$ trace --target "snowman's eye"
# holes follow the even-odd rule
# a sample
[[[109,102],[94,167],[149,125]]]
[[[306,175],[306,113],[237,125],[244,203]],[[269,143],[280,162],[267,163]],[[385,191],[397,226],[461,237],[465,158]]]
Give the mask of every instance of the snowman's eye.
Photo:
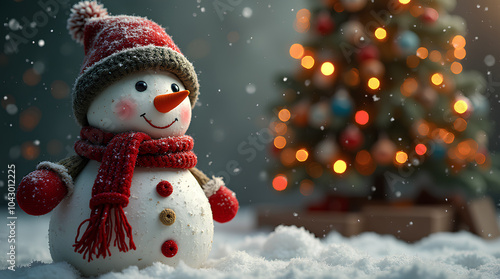
[[[172,83],[171,86],[172,91],[175,92],[179,92],[180,90],[179,86],[175,83]]]
[[[135,85],[135,89],[140,92],[142,92],[146,90],[147,88],[147,83],[143,81],[138,81]]]

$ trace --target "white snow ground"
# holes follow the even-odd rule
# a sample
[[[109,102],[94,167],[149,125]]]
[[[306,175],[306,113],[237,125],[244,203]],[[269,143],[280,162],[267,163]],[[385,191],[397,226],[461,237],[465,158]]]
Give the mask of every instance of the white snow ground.
[[[420,278],[454,278],[500,278],[500,240],[486,241],[466,232],[435,234],[414,244],[407,244],[397,240],[391,236],[382,236],[371,233],[365,233],[357,237],[345,238],[335,232],[320,240],[302,228],[281,226],[272,231],[255,231],[253,210],[243,208],[234,220],[227,224],[216,224],[213,249],[209,259],[203,268],[194,269],[182,264],[175,268],[158,263],[141,271],[132,266],[120,272],[115,272],[102,275],[99,279],[174,278],[323,278],[403,278],[407,279]],[[16,231],[17,243],[16,259],[17,263],[16,271],[7,270],[8,234],[7,225],[0,225],[0,278],[80,278],[79,273],[66,263],[52,263],[47,242],[48,216],[38,217],[19,215]],[[7,224],[6,215],[1,214],[2,219]]]

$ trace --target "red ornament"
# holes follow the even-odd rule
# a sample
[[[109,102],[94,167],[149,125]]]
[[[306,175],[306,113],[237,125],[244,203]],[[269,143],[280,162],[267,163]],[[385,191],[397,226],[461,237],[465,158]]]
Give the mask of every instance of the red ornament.
[[[359,149],[363,144],[364,142],[364,138],[362,133],[358,127],[353,125],[351,125],[344,130],[340,136],[340,143],[343,148],[348,151],[355,151]]]
[[[359,62],[361,63],[365,61],[374,59],[378,59],[380,55],[377,47],[373,45],[368,45],[360,50],[357,57]]]
[[[439,18],[439,14],[435,9],[427,7],[428,8],[425,8],[424,12],[420,17],[421,20],[426,23],[432,23],[436,22]]]
[[[332,33],[335,27],[335,24],[329,12],[321,12],[318,16],[316,22],[316,29],[320,34],[324,36],[329,34]]]

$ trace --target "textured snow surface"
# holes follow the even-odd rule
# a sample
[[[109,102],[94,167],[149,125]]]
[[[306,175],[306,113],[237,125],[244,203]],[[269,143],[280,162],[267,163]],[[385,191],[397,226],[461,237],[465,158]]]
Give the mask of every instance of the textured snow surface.
[[[371,233],[365,233],[357,237],[345,238],[333,232],[324,239],[318,239],[302,228],[281,226],[271,232],[254,230],[254,219],[253,210],[243,209],[231,223],[216,226],[213,248],[209,259],[202,269],[194,269],[182,264],[175,268],[158,263],[141,271],[132,266],[120,272],[104,274],[100,279],[123,278],[129,279],[142,278],[350,278],[403,278],[407,279],[418,278],[500,278],[500,240],[485,241],[467,232],[435,234],[414,244],[407,244],[397,240],[391,236],[382,236]],[[0,278],[80,278],[79,274],[67,263],[52,263],[47,242],[48,217],[35,217],[20,215],[17,221],[17,264],[24,267],[17,267],[15,273],[6,269],[7,233],[5,225],[0,227]]]

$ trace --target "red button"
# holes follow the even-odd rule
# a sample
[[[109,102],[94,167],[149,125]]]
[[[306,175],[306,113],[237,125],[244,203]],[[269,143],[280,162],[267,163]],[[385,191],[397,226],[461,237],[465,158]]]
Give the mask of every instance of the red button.
[[[162,181],[158,183],[156,189],[159,195],[163,197],[167,197],[171,195],[173,191],[173,187],[172,186],[168,181],[162,180]]]
[[[177,254],[178,248],[177,244],[173,240],[169,240],[164,242],[161,248],[162,254],[166,257],[170,258],[175,256]]]

